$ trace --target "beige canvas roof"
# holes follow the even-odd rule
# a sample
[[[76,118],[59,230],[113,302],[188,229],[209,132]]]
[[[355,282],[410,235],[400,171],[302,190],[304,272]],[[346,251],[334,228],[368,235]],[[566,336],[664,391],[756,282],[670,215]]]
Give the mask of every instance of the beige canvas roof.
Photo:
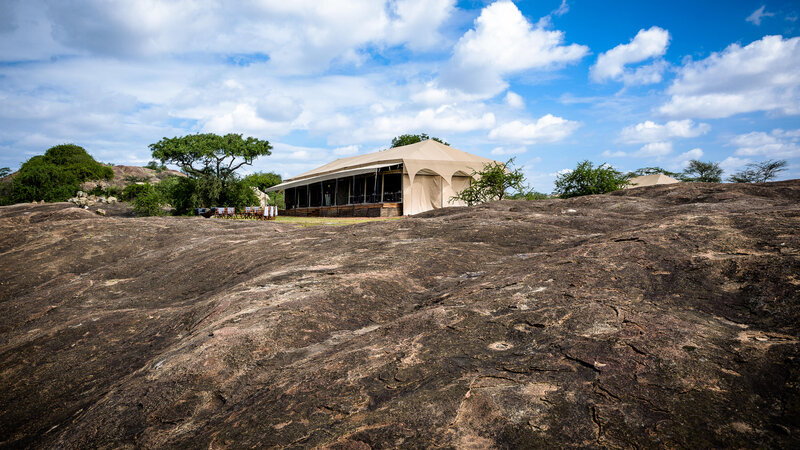
[[[309,171],[288,179],[280,185],[274,186],[269,190],[278,190],[287,187],[290,183],[296,185],[298,181],[321,178],[327,175],[363,168],[403,163],[412,183],[418,173],[422,172],[426,173],[431,172],[440,176],[450,185],[453,175],[470,175],[473,169],[480,170],[493,160],[468,153],[432,140],[426,140],[421,142],[368,154],[339,159]]]
[[[668,184],[679,183],[680,181],[676,179],[663,174],[653,174],[631,178],[629,181],[630,183],[626,188],[631,188],[648,186],[664,184]]]

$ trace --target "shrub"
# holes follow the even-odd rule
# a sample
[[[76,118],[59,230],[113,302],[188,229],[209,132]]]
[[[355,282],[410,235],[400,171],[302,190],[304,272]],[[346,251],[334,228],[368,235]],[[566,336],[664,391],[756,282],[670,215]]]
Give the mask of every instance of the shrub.
[[[121,200],[127,201],[131,201],[135,199],[139,195],[149,190],[153,186],[148,183],[143,183],[139,184],[131,184],[125,187],[121,195]]]
[[[457,194],[453,199],[460,200],[470,205],[481,203],[494,200],[502,200],[507,194],[507,190],[513,190],[518,192],[522,192],[526,190],[524,183],[524,176],[519,168],[511,170],[514,158],[505,163],[493,162],[488,164],[480,171],[473,171],[471,175],[472,179],[469,186]]]
[[[586,195],[601,194],[619,190],[628,184],[627,177],[612,167],[604,163],[595,168],[591,161],[585,160],[577,165],[576,169],[558,176],[554,183],[556,187],[555,191],[561,198],[567,198]]]
[[[509,199],[520,200],[537,200],[548,199],[551,197],[547,194],[535,191],[529,191],[527,192],[521,192],[508,196]]]
[[[165,204],[164,200],[160,192],[153,186],[149,184],[142,185],[136,185],[141,187],[132,202],[134,211],[141,216],[160,216],[165,214],[163,208]]]
[[[82,183],[88,180],[109,179],[113,178],[113,172],[111,168],[95,161],[83,148],[73,144],[62,144],[48,149],[44,155],[35,156],[24,163],[12,182],[12,200],[16,202],[36,201],[43,200],[50,202],[65,201],[76,193]]]

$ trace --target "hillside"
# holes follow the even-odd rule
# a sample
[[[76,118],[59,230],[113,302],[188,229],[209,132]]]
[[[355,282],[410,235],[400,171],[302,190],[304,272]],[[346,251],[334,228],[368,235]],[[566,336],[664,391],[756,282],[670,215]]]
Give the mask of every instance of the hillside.
[[[118,165],[111,166],[114,173],[113,180],[93,180],[83,183],[82,189],[88,191],[98,185],[105,189],[109,186],[115,186],[121,189],[137,181],[146,181],[154,184],[170,176],[187,176],[181,172],[170,169],[159,171],[145,167]]]
[[[450,208],[400,220],[335,227],[297,227],[285,224],[174,217],[148,218],[103,217],[63,204],[0,207],[0,446],[45,448],[110,447],[220,448],[325,446],[334,448],[441,447],[798,447],[800,436],[800,180],[755,185],[687,184],[649,187],[569,200],[505,201],[472,208]]]

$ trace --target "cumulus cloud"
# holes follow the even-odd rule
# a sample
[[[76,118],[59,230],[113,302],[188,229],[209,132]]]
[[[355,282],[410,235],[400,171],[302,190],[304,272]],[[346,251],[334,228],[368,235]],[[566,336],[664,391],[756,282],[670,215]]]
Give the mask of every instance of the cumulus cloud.
[[[676,121],[669,121],[663,124],[659,124],[651,121],[647,121],[626,127],[620,132],[619,141],[624,143],[633,144],[663,141],[672,138],[687,138],[696,137],[706,133],[711,129],[710,125],[703,123],[696,124],[690,119]]]
[[[578,61],[588,53],[588,47],[576,44],[564,44],[564,32],[553,30],[548,30],[540,25],[533,26],[511,1],[498,1],[484,8],[475,22],[475,26],[461,37],[455,46],[452,58],[440,74],[440,81],[444,86],[457,88],[463,91],[490,96],[497,94],[507,87],[504,76],[533,69],[546,70],[557,68]]]
[[[509,90],[506,95],[504,100],[507,105],[512,108],[519,109],[524,108],[525,104],[524,99],[519,95]]]
[[[668,31],[654,26],[647,30],[642,29],[637,34],[628,44],[621,44],[606,52],[599,55],[596,63],[591,67],[590,72],[591,79],[596,82],[611,80],[622,81],[626,84],[650,84],[660,82],[666,65],[664,61],[658,60],[651,64],[632,69],[625,68],[628,65],[638,63],[649,59],[663,56],[669,44],[670,36]]]
[[[474,109],[457,107],[452,105],[444,105],[437,108],[427,108],[414,112],[410,111],[396,114],[383,115],[373,118],[353,132],[348,134],[347,139],[351,141],[363,142],[373,140],[386,140],[403,133],[427,130],[435,132],[469,132],[477,130],[488,129],[495,125],[495,114],[488,112],[482,113]]]
[[[727,173],[732,173],[742,169],[748,164],[754,162],[750,159],[744,158],[740,158],[733,156],[729,156],[719,163],[720,167]]]
[[[800,157],[800,129],[786,131],[781,129],[774,129],[771,133],[759,132],[752,132],[735,136],[729,144],[736,147],[735,154],[741,156],[758,156],[770,158],[795,158]]]
[[[43,35],[53,39],[41,48],[55,51],[71,48],[71,53],[119,57],[152,57],[182,53],[239,55],[237,61],[259,60],[268,62],[273,70],[296,73],[325,69],[330,63],[359,64],[365,60],[364,47],[404,46],[416,50],[443,46],[446,41],[439,32],[440,26],[448,20],[455,9],[455,0],[330,0],[323,2],[315,0],[263,0],[243,3],[234,8],[225,3],[211,0],[180,0],[172,2],[153,0],[130,1],[118,0],[91,0],[80,2],[64,2],[53,0],[33,0],[11,12],[39,28]],[[10,30],[22,38],[26,30]]]
[[[491,130],[489,134],[489,138],[497,140],[523,142],[527,144],[544,143],[549,143],[561,141],[570,135],[580,126],[579,122],[569,120],[548,114],[534,121],[524,121],[516,120],[505,123]]]
[[[761,25],[762,18],[767,17],[771,17],[775,15],[774,13],[768,12],[765,11],[765,5],[763,5],[756,10],[746,18],[746,21],[752,23],[757,26]]]
[[[513,155],[525,153],[527,150],[527,148],[523,146],[521,147],[514,147],[510,148],[502,147],[496,147],[490,151],[491,155]]]
[[[671,142],[655,142],[646,144],[637,151],[630,155],[631,156],[644,158],[649,157],[654,157],[659,158],[667,155],[671,153],[673,148]]]
[[[613,151],[607,150],[602,153],[602,156],[609,157],[622,157],[645,158],[655,158],[656,160],[660,160],[665,156],[669,155],[673,150],[672,142],[651,142],[646,144],[639,149],[633,152],[617,151]]]
[[[714,53],[702,60],[688,63],[679,70],[678,76],[668,90],[671,99],[659,108],[660,112],[668,116],[704,118],[722,118],[741,113],[764,111],[790,115],[800,114],[800,37],[785,39],[780,36],[767,36],[744,47],[734,43],[720,53]]]
[[[695,148],[688,151],[682,153],[676,158],[677,162],[677,167],[684,168],[688,166],[691,160],[698,160],[702,157],[704,153],[702,149],[698,148]]]

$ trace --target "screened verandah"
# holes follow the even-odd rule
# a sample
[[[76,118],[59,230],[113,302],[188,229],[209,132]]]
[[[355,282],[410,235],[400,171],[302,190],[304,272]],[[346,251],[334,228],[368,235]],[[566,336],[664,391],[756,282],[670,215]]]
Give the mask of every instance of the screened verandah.
[[[286,215],[319,216],[365,216],[381,217],[398,216],[403,214],[402,207],[403,175],[402,164],[388,166],[371,169],[366,173],[359,173],[348,176],[332,177],[304,184],[299,180],[296,185],[285,189]]]

